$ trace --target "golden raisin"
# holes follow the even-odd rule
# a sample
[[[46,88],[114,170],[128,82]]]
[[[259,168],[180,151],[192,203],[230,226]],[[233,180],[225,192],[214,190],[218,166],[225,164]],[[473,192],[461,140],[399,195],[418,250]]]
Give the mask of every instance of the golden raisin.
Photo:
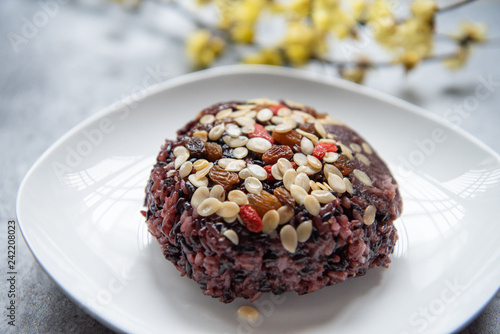
[[[214,183],[222,186],[227,192],[231,190],[235,184],[237,184],[241,181],[237,173],[231,172],[225,170],[221,167],[217,165],[214,165],[209,172],[208,176]]]
[[[205,142],[206,154],[206,159],[209,161],[213,162],[221,158],[222,156],[222,150],[221,146],[216,143],[208,142],[206,144]]]
[[[265,213],[271,210],[278,210],[282,205],[277,197],[265,191],[261,191],[259,195],[249,193],[247,196],[250,204],[257,212],[262,219]]]
[[[294,130],[292,130],[285,133],[280,133],[274,130],[272,136],[277,143],[288,146],[296,151],[300,152],[300,144],[302,137],[299,133]]]
[[[275,188],[273,192],[275,197],[277,197],[279,201],[280,201],[282,205],[287,205],[293,208],[294,208],[295,204],[295,200],[294,199],[288,191],[288,190],[283,187],[277,187],[279,188]]]
[[[342,175],[346,176],[350,174],[354,169],[354,167],[352,163],[349,158],[345,155],[341,154],[338,159],[334,162],[333,161],[333,165],[339,169],[342,174]]]
[[[285,159],[289,160],[293,157],[293,152],[289,146],[285,145],[273,145],[272,147],[263,154],[262,159],[266,164],[274,164],[281,158],[285,158]]]

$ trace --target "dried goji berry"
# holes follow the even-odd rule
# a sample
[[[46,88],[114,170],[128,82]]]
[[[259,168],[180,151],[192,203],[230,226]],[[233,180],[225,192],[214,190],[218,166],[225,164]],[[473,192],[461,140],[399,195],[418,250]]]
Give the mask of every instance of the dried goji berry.
[[[241,205],[240,208],[240,213],[239,213],[243,223],[249,231],[257,233],[262,231],[262,221],[257,212],[252,206],[248,205]]]
[[[296,170],[297,168],[297,166],[295,162],[291,162],[292,168]]]
[[[318,143],[314,148],[313,152],[313,156],[314,156],[320,160],[324,157],[327,152],[335,152],[337,151],[337,147],[335,144],[331,143],[321,142],[323,143]]]
[[[274,139],[273,138],[262,125],[258,124],[254,124],[254,132],[249,134],[248,135],[249,138],[253,138],[258,137],[263,138],[267,140],[272,144],[274,143]]]
[[[273,113],[274,116],[277,116],[278,112],[278,110],[282,108],[286,108],[286,106],[284,105],[273,105],[275,106],[270,106],[269,108]]]
[[[274,181],[275,179],[272,174],[271,169],[272,169],[272,165],[265,165],[264,168],[266,170],[267,174],[267,179],[265,180],[270,181]]]

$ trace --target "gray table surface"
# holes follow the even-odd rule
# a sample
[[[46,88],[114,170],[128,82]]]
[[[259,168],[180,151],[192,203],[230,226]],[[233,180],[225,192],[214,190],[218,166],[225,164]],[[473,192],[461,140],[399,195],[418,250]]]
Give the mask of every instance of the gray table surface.
[[[3,181],[0,186],[1,247],[6,255],[6,221],[16,218],[15,203],[18,188],[23,177],[35,161],[53,142],[78,123],[115,101],[134,92],[148,71],[157,70],[165,80],[191,71],[182,47],[182,40],[186,32],[194,28],[192,23],[164,6],[149,2],[138,12],[129,11],[103,0],[48,0],[44,1],[18,0],[2,0],[0,4],[0,172]],[[17,253],[17,326],[13,328],[7,324],[5,313],[7,287],[5,258],[1,262],[1,280],[2,318],[0,322],[0,332],[39,333],[113,333],[109,329],[93,319],[67,298],[57,285],[50,279],[33,258],[19,234]],[[450,108],[464,104],[468,96],[473,96],[481,78],[500,82],[500,45],[477,48],[469,64],[460,72],[450,72],[438,64],[425,64],[406,77],[400,69],[386,69],[373,72],[368,78],[366,85],[416,104],[435,114],[444,116]],[[500,153],[500,89],[496,85],[490,97],[480,102],[460,126]],[[461,17],[487,22],[492,36],[500,36],[500,2],[483,0],[451,13],[440,15],[437,28],[443,32],[457,27]],[[500,333],[500,294],[497,294],[473,321],[459,333]],[[14,44],[8,39],[14,34],[19,37]],[[234,59],[227,59],[217,65],[231,63]]]

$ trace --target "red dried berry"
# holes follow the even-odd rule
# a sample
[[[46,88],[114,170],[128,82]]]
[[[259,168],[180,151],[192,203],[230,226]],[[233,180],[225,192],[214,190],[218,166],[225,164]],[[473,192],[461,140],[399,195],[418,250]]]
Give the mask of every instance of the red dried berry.
[[[297,168],[297,166],[295,162],[291,162],[292,168],[296,170]]]
[[[264,168],[266,170],[267,174],[267,179],[265,180],[269,181],[273,181],[275,180],[273,176],[271,171],[272,167],[272,165],[265,165]]]
[[[337,146],[335,145],[336,144],[323,142],[324,143],[318,143],[314,148],[313,152],[313,156],[314,156],[320,160],[324,157],[327,152],[336,152],[337,150]]]
[[[249,134],[248,136],[249,138],[253,138],[258,137],[263,138],[267,140],[272,144],[274,143],[274,139],[273,138],[262,125],[258,124],[254,124],[254,132]]]
[[[244,224],[249,231],[257,233],[261,232],[263,227],[261,218],[259,216],[257,212],[252,206],[248,205],[241,205],[240,208],[240,216]]]
[[[274,116],[277,116],[278,110],[282,108],[286,108],[286,106],[284,105],[276,105],[274,106],[270,106],[269,108],[273,113]]]

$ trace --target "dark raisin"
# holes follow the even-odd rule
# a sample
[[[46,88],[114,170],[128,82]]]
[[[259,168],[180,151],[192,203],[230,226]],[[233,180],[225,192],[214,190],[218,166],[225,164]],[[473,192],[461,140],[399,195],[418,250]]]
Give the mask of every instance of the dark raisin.
[[[185,146],[190,152],[190,156],[196,158],[203,158],[206,156],[206,152],[205,143],[200,138],[194,137],[188,137],[185,142]]]
[[[224,170],[221,166],[215,165],[211,169],[208,176],[214,183],[222,186],[227,192],[231,190],[233,186],[239,183],[240,181],[238,174]]]

